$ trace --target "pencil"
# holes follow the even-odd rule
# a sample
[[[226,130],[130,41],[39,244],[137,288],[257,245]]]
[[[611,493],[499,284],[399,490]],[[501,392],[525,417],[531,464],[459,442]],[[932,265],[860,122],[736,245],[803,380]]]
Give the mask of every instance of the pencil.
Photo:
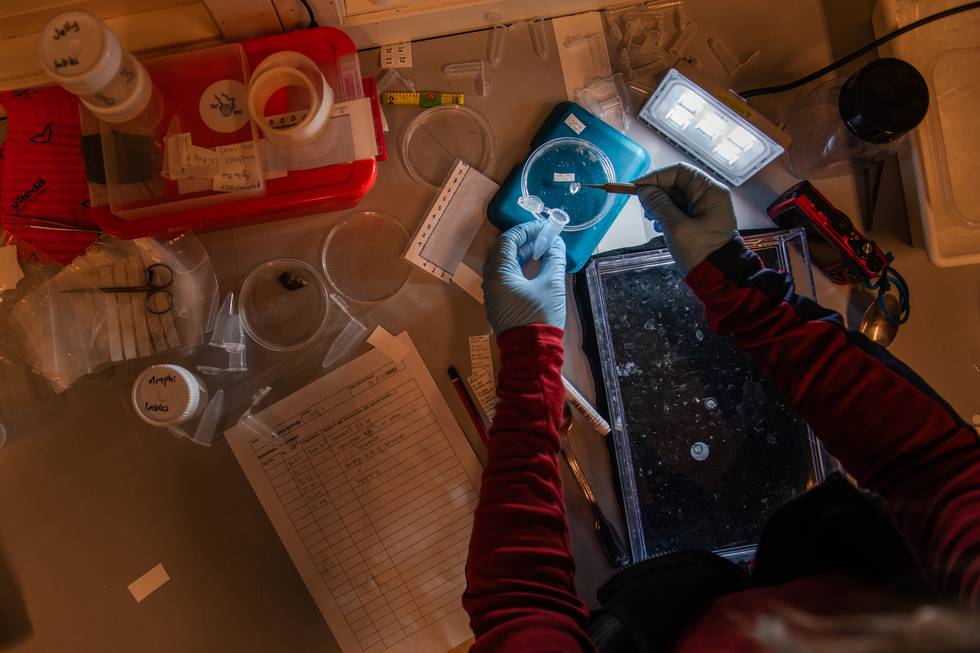
[[[489,445],[489,438],[481,416],[475,404],[469,394],[458,372],[454,366],[448,367],[448,375],[474,425],[485,445]]]

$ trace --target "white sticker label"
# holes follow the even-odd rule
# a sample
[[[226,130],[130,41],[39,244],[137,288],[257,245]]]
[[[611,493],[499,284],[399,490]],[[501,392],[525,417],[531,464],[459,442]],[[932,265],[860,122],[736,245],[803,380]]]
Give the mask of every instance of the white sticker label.
[[[382,69],[391,68],[410,68],[413,66],[412,59],[412,46],[411,42],[402,42],[383,46],[380,51]]]
[[[554,182],[575,182],[575,173],[554,173]]]
[[[232,133],[239,130],[247,124],[249,120],[246,108],[246,102],[247,90],[245,84],[237,80],[225,79],[214,82],[208,86],[202,94],[199,101],[199,112],[204,123],[211,129],[220,133]]]
[[[586,126],[584,123],[573,114],[569,114],[564,121],[567,126],[577,135],[579,135],[585,130]]]

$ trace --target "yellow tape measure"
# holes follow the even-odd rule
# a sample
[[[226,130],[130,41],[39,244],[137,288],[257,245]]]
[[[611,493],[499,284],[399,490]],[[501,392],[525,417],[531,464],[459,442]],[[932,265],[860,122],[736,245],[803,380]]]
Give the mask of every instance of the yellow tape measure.
[[[454,104],[461,105],[465,104],[463,93],[440,92],[434,91],[423,91],[421,92],[386,92],[381,94],[381,103],[384,105],[396,105],[417,106],[425,108],[439,105]]]

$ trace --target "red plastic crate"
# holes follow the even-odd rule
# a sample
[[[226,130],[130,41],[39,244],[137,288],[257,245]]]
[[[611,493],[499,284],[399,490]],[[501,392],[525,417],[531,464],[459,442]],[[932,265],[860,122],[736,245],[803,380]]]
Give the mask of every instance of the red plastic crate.
[[[341,210],[353,207],[375,184],[378,160],[385,160],[386,154],[376,87],[373,78],[365,78],[362,83],[365,93],[371,100],[379,153],[378,157],[309,170],[291,171],[287,176],[266,181],[267,193],[263,196],[133,220],[123,220],[112,214],[107,206],[92,209],[94,220],[104,231],[116,237],[129,239],[154,235],[169,235],[191,230],[199,232],[219,230],[310,214]],[[319,64],[333,62],[345,55],[356,55],[356,46],[344,32],[330,27],[320,27],[250,40],[242,43],[251,71],[268,55],[283,50],[293,50],[306,55]]]

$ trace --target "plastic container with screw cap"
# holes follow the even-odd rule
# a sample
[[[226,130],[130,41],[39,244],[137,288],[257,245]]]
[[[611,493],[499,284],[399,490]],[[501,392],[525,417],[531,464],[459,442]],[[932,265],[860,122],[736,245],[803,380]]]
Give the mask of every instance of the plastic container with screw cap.
[[[79,96],[83,104],[102,120],[113,123],[130,122],[153,110],[153,84],[146,70],[137,59],[123,49],[116,35],[100,18],[86,11],[75,10],[60,14],[47,23],[40,33],[38,44],[38,55],[41,66],[54,81],[67,90]]]
[[[884,58],[871,62],[849,77],[829,80],[797,95],[782,118],[792,140],[787,151],[790,171],[798,178],[828,177],[857,172],[897,152],[905,134],[917,126],[925,116],[929,105],[928,86],[920,73],[910,63],[894,58]]]
[[[145,422],[153,426],[172,429],[199,417],[207,404],[208,392],[204,383],[195,375],[185,368],[171,364],[159,364],[144,370],[134,383],[132,393],[132,402],[137,415]]]

